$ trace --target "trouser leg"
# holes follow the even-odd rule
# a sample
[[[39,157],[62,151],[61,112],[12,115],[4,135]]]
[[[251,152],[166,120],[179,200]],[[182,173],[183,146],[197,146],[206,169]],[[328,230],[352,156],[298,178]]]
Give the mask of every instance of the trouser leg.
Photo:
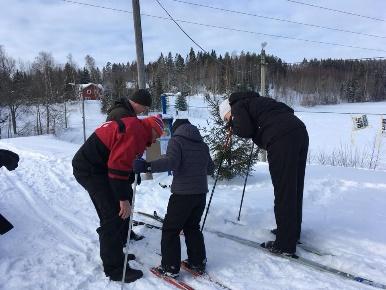
[[[298,236],[298,202],[297,189],[298,175],[299,143],[297,130],[282,137],[268,148],[268,152],[269,168],[274,189],[275,200],[274,203],[274,209],[277,226],[277,232],[275,244],[280,250],[287,252],[296,252],[296,243]]]
[[[175,273],[179,272],[181,259],[180,233],[184,228],[191,215],[192,211],[196,206],[195,201],[197,197],[193,197],[196,195],[180,195],[172,194],[169,200],[167,211],[163,225],[162,233],[161,246],[162,258],[161,265],[168,271],[175,272]],[[189,227],[187,227],[188,235],[192,240],[196,239],[194,228],[193,230],[193,237]],[[199,223],[199,219],[197,217],[192,221],[196,224]],[[199,215],[199,212],[195,214]],[[186,235],[185,230],[184,233]]]
[[[124,260],[123,248],[126,242],[128,227],[128,220],[123,220],[118,216],[119,210],[119,204],[111,190],[107,177],[101,176],[95,177],[91,176],[87,177],[83,177],[75,176],[78,181],[88,192],[99,217],[100,221],[100,227],[96,230],[99,236],[100,248],[100,255],[106,275],[109,276],[112,270],[118,268],[122,268]]]
[[[206,200],[206,194],[198,194],[198,195],[191,196],[192,200],[191,204],[195,206],[193,207],[190,215],[183,228],[187,250],[188,257],[190,264],[199,266],[205,263],[206,259],[206,253],[204,239],[203,235],[200,229],[200,224],[201,218],[205,208]]]
[[[297,212],[298,216],[297,223],[297,239],[300,240],[301,231],[302,217],[303,198],[304,184],[305,173],[307,158],[309,142],[307,131],[304,128],[303,135],[303,145],[301,149],[299,155],[298,164],[298,168],[297,191]]]

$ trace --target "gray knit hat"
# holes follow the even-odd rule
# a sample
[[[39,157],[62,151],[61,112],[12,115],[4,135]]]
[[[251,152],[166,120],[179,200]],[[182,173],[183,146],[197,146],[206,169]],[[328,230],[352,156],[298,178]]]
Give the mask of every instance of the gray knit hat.
[[[151,106],[152,100],[150,93],[145,89],[140,89],[136,91],[129,97],[129,101],[130,100],[138,104],[149,107]]]

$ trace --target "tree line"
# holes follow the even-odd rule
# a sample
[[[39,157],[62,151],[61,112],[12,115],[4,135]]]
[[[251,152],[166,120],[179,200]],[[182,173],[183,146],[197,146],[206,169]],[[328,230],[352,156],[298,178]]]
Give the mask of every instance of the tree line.
[[[31,64],[17,63],[0,45],[0,130],[8,124],[8,135],[21,135],[51,133],[59,128],[67,126],[66,102],[75,100],[79,97],[76,88],[77,84],[91,83],[101,83],[104,88],[102,103],[103,112],[117,99],[129,95],[136,86],[137,75],[136,62],[118,63],[107,62],[102,68],[97,67],[94,57],[86,55],[84,67],[79,67],[69,54],[64,65],[55,61],[51,53],[41,51]],[[298,102],[303,105],[308,106],[346,102],[380,101],[386,99],[386,60],[379,59],[355,60],[345,60],[341,59],[305,60],[296,64],[287,64],[274,55],[267,55],[266,93],[270,96],[291,103]],[[153,109],[157,110],[161,108],[160,94],[167,92],[181,92],[182,98],[198,93],[228,94],[235,90],[246,89],[260,91],[260,82],[261,58],[259,54],[247,52],[218,54],[213,50],[209,52],[194,52],[193,47],[185,57],[180,54],[173,55],[170,51],[167,55],[161,54],[158,59],[147,64],[145,68],[146,79],[153,96]],[[18,121],[27,111],[34,116],[34,121],[19,126]]]

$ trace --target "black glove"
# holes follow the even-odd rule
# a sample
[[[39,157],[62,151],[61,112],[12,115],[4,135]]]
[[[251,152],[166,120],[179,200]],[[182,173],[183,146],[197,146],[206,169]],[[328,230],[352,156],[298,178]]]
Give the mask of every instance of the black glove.
[[[151,171],[151,167],[150,163],[146,162],[144,159],[140,158],[141,159],[135,159],[133,162],[133,169],[134,173],[144,173],[149,172]]]
[[[141,183],[141,177],[139,173],[137,175],[137,185],[140,185]]]
[[[0,149],[0,167],[5,166],[10,172],[18,167],[19,158],[19,155],[13,152],[8,150]]]
[[[130,184],[133,184],[135,180],[135,175],[136,175],[133,171],[129,176],[129,180],[128,180]],[[137,175],[137,185],[140,185],[141,183],[141,177],[139,173]]]

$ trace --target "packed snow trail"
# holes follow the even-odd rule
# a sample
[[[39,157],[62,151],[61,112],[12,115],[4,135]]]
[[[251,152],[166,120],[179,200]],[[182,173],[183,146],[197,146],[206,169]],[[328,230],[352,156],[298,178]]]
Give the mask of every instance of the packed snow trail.
[[[77,108],[70,111],[70,128],[58,136],[62,141],[53,136],[26,137],[0,140],[0,148],[17,152],[21,158],[19,166],[15,171],[9,172],[4,168],[0,168],[0,212],[16,226],[8,233],[0,237],[0,290],[103,289],[120,289],[120,283],[110,282],[103,273],[99,253],[99,245],[97,233],[98,219],[87,192],[72,177],[71,159],[82,142],[81,119]],[[314,165],[308,165],[305,184],[302,241],[335,256],[318,257],[298,249],[299,254],[318,262],[386,284],[386,172],[381,170],[370,170]],[[287,262],[204,232],[208,258],[208,271],[231,289],[359,289],[358,284]],[[247,184],[241,218],[242,227],[223,222],[225,219],[236,220],[244,181],[244,176],[230,181],[221,181],[217,184],[206,224],[209,228],[257,241],[266,241],[274,238],[268,231],[276,226],[273,211],[273,191],[267,164],[257,163]],[[310,132],[311,152],[317,153],[320,148],[335,148],[341,141],[350,143],[351,120],[348,116],[336,115],[331,116],[302,113],[301,117]],[[138,262],[131,262],[132,267],[144,270],[144,277],[133,284],[126,285],[124,289],[174,289],[168,285],[163,284],[148,271],[150,267],[159,265],[161,231],[137,225],[135,231],[146,236],[144,240],[131,244],[130,249],[138,258]],[[137,191],[136,210],[151,213],[155,211],[164,217],[171,189],[159,187],[159,183],[170,184],[172,178],[166,174],[154,174],[154,180],[142,182]],[[87,135],[106,118],[99,111],[100,103],[86,102],[87,123]],[[360,111],[384,110],[386,102],[373,104],[351,104],[331,106],[326,110]],[[356,145],[370,143],[377,128],[378,118],[369,117],[373,127],[356,133],[354,140]],[[194,289],[219,289],[216,285],[201,282],[182,273],[183,277]],[[192,123],[206,125],[207,112],[200,110],[196,118],[191,118]],[[386,153],[383,145],[381,159],[385,168]],[[182,237],[182,259],[186,258],[186,251]],[[202,105],[202,98],[191,97],[197,103],[192,105]],[[133,215],[136,220],[148,221],[137,215]],[[368,285],[360,289],[374,289]],[[210,179],[209,189],[214,181]]]

